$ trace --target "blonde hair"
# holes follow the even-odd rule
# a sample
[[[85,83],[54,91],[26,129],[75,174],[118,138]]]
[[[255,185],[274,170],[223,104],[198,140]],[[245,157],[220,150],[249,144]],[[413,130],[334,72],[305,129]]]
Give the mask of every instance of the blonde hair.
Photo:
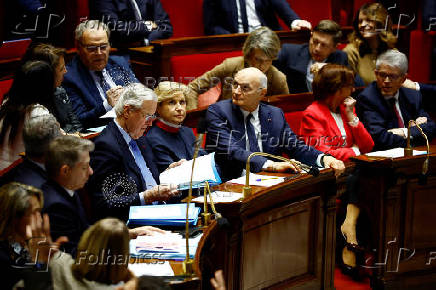
[[[12,182],[0,187],[0,240],[5,240],[12,236],[15,230],[17,221],[22,218],[30,207],[30,199],[33,195],[37,198],[42,208],[43,205],[43,195],[42,191],[32,186],[26,185],[16,182]]]
[[[154,90],[158,98],[158,103],[160,103],[166,100],[172,99],[176,94],[182,93],[186,101],[186,94],[188,90],[187,86],[181,83],[167,81],[163,81],[158,84],[158,85]]]
[[[72,270],[73,274],[78,280],[85,279],[107,284],[115,284],[121,281],[124,281],[128,274],[129,250],[129,234],[126,225],[120,220],[113,218],[106,218],[97,222],[86,230],[83,234],[79,242],[75,262],[72,266]]]

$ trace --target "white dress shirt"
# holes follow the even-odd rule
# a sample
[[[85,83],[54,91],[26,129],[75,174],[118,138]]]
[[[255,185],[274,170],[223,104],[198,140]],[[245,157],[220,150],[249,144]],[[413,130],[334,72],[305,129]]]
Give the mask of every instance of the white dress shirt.
[[[90,73],[93,79],[101,97],[103,101],[103,105],[106,110],[106,111],[110,111],[113,107],[108,103],[106,95],[102,88],[100,84],[99,78],[94,71],[90,71]],[[111,88],[116,87],[115,83],[105,68],[102,70],[102,74],[105,80],[110,87]]]

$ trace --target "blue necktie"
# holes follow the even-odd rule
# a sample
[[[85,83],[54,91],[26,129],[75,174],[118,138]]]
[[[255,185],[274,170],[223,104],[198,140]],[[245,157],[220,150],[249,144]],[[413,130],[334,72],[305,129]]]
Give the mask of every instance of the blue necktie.
[[[147,166],[145,161],[142,155],[140,150],[137,145],[136,141],[132,139],[129,143],[129,145],[132,151],[134,156],[135,162],[140,169],[141,173],[146,184],[146,189],[149,189],[153,187],[157,184],[153,177],[151,172]]]
[[[107,83],[105,79],[102,71],[95,71],[95,75],[97,76],[99,83],[106,97],[106,92],[111,88],[109,84]]]
[[[258,142],[256,137],[254,128],[250,121],[251,118],[253,118],[253,116],[251,113],[247,116],[246,121],[246,128],[249,145],[250,151],[253,152],[260,152],[259,145],[258,147]]]
[[[248,32],[249,28],[248,23],[248,19],[246,9],[246,1],[244,0],[238,0],[240,5],[240,11],[243,28],[244,32]]]

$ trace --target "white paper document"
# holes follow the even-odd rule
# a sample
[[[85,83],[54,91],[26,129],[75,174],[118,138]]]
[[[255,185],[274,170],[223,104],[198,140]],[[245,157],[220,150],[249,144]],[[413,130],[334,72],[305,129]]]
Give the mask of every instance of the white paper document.
[[[210,153],[210,154],[199,157],[196,160],[194,168],[193,183],[197,187],[204,182],[207,181],[212,184],[218,184],[222,182],[218,174],[215,166],[214,153]],[[179,189],[181,190],[189,188],[192,170],[192,164],[193,160],[190,160],[183,163],[179,166],[169,169],[161,173],[159,178],[161,184],[174,184],[179,185]]]
[[[240,199],[244,196],[243,195],[242,193],[233,192],[217,191],[216,191],[211,193],[212,197],[214,203],[229,203]],[[204,204],[204,196],[199,196],[192,200],[194,202],[203,202]],[[209,196],[208,197],[208,203],[210,204],[211,202]]]
[[[116,114],[114,109],[111,109],[111,110],[107,112],[103,115],[100,117],[98,118],[116,118]]]
[[[132,271],[137,277],[144,275],[151,276],[174,276],[174,272],[170,265],[168,261],[153,261],[153,263],[140,263],[128,264],[128,269]]]
[[[251,173],[250,172],[249,180],[249,184],[255,186],[262,186],[267,187],[271,186],[284,182],[285,178],[284,177],[272,176],[262,175]],[[230,183],[239,184],[245,185],[246,180],[246,176],[243,176],[236,179],[233,179],[229,181]]]
[[[404,148],[394,148],[388,150],[371,152],[366,154],[367,156],[376,157],[382,157],[393,158],[404,157]],[[413,156],[422,155],[426,154],[428,152],[424,151],[413,150]]]

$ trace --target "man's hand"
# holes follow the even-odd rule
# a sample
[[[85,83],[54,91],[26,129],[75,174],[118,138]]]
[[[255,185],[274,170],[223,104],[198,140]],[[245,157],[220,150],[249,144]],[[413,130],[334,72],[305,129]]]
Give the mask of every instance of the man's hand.
[[[273,162],[264,170],[271,172],[283,172],[292,171],[297,173],[301,172],[301,169],[289,162]]]
[[[182,159],[176,162],[171,163],[168,167],[168,168],[163,171],[165,171],[172,168],[179,166],[183,163],[187,161],[186,159]]]
[[[419,125],[427,123],[427,117],[418,117],[415,121],[415,123]]]
[[[325,155],[323,158],[325,168],[332,168],[335,172],[335,176],[338,177],[345,171],[345,166],[343,162],[331,156]]]
[[[143,192],[144,199],[146,203],[150,203],[154,201],[163,201],[167,200],[171,197],[176,195],[178,192],[177,186],[172,184],[168,185],[157,185],[152,188],[147,190]]]
[[[164,234],[168,232],[155,227],[149,226],[143,226],[141,227],[136,228],[132,229],[129,229],[129,235],[130,239],[135,239],[139,236],[147,235],[152,236],[158,234]]]
[[[389,132],[396,135],[400,136],[404,138],[408,138],[407,137],[405,134],[403,129],[401,128],[392,128],[394,129],[389,129],[388,132]]]
[[[215,290],[224,290],[226,289],[225,282],[222,270],[217,270],[215,273],[214,277],[210,279],[210,281]]]
[[[107,99],[108,103],[113,107],[115,106],[124,89],[122,86],[116,86],[106,91]]]
[[[292,21],[291,25],[291,29],[294,31],[296,31],[304,29],[311,30],[312,27],[310,22],[309,22],[305,20],[298,19],[293,21]]]
[[[417,89],[416,82],[412,81],[411,80],[407,78],[402,85],[402,87],[411,89],[415,90]]]

